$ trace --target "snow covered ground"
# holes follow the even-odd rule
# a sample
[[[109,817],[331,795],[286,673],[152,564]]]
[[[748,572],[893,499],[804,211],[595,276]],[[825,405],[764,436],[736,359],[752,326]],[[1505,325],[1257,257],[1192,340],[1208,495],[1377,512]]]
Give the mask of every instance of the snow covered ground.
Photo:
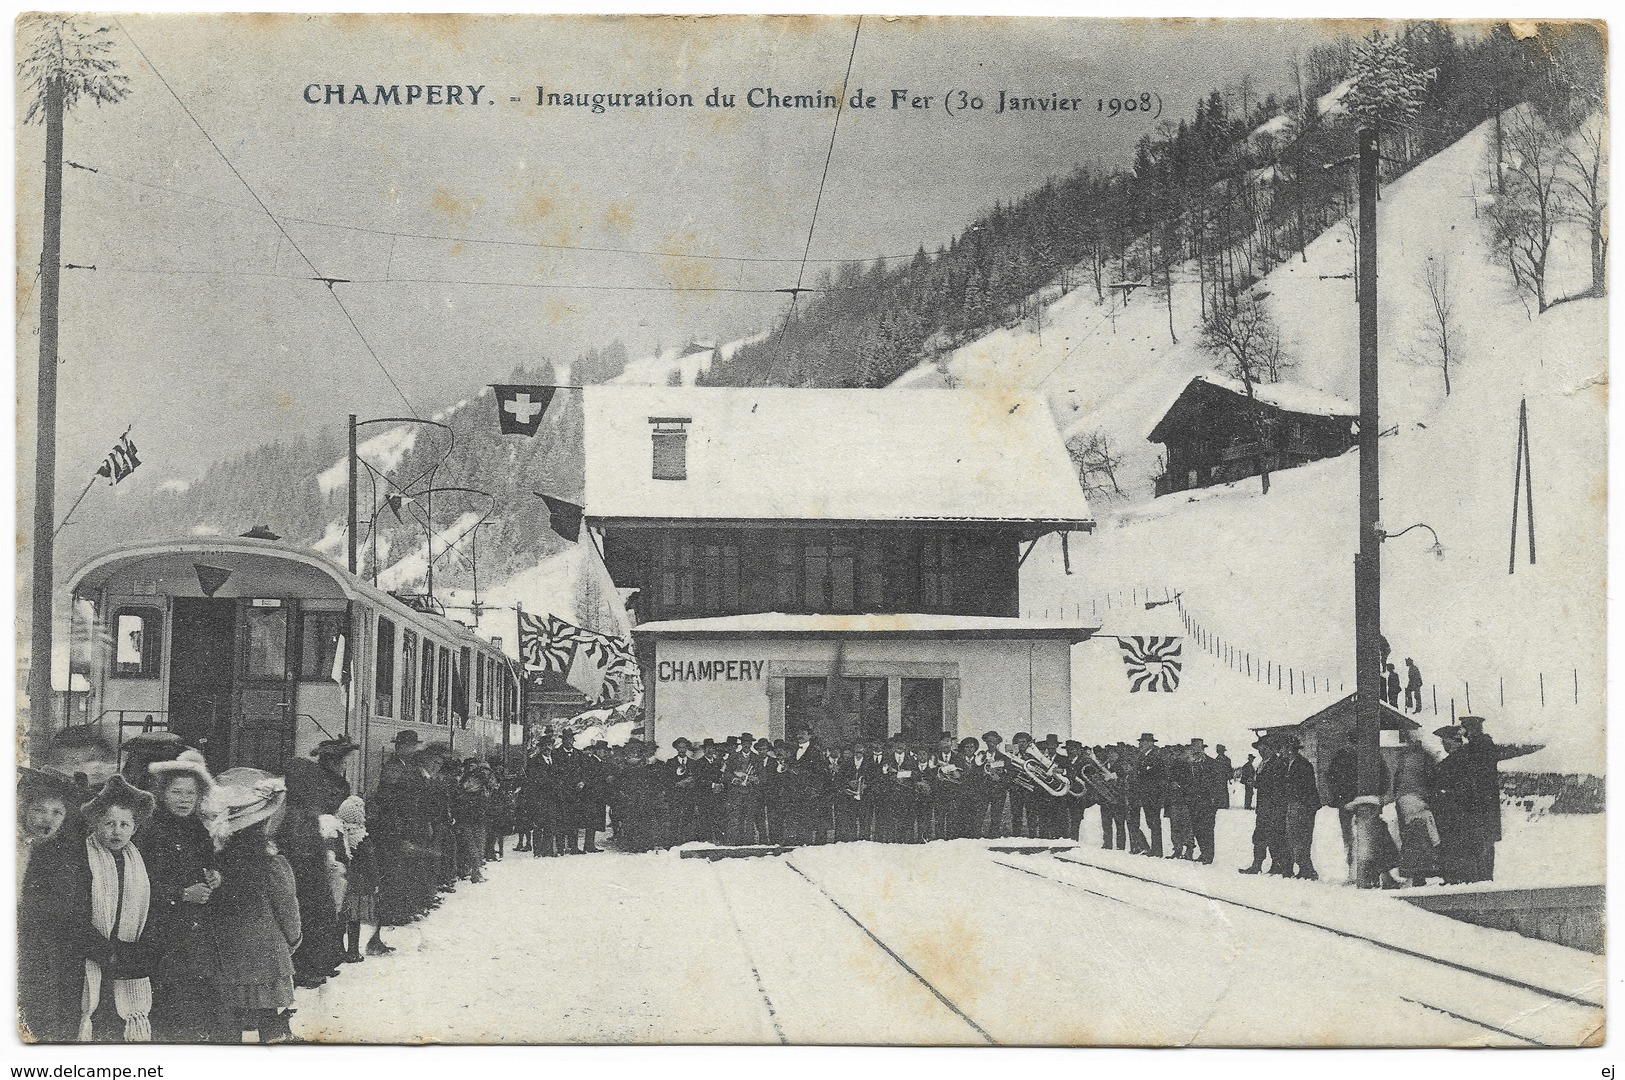
[[[1549,744],[1542,768],[1600,774],[1603,769],[1606,311],[1603,300],[1572,300],[1537,316],[1513,290],[1506,267],[1492,260],[1475,206],[1483,191],[1487,124],[1384,188],[1379,206],[1380,323],[1384,525],[1391,534],[1419,521],[1435,529],[1445,555],[1435,559],[1421,529],[1384,545],[1384,629],[1399,668],[1414,656],[1425,679],[1424,731],[1470,710],[1487,716],[1498,740]],[[1079,646],[1074,674],[1075,729],[1088,739],[1133,739],[1140,731],[1247,746],[1250,727],[1296,722],[1352,690],[1352,558],[1356,546],[1357,452],[1274,475],[1268,497],[1257,480],[1150,499],[1161,448],[1145,437],[1184,385],[1216,363],[1202,348],[1195,269],[1175,270],[1173,343],[1160,289],[1098,302],[1088,286],[1050,304],[1041,321],[994,332],[904,380],[907,386],[957,386],[1045,392],[1064,435],[1105,432],[1122,454],[1125,500],[1091,500],[1102,526],[1092,535],[1071,537],[1067,575],[1058,538],[1045,538],[1023,568],[1022,604],[1029,617],[1101,617],[1104,634],[1186,634],[1174,607],[1143,611],[1144,596],[1180,595],[1186,612],[1233,651],[1206,656],[1187,638],[1185,682],[1176,694],[1129,694],[1112,639]],[[1339,223],[1265,277],[1256,289],[1273,312],[1296,368],[1289,378],[1349,401],[1357,400],[1357,324],[1349,230]],[[1457,294],[1460,349],[1448,398],[1438,368],[1424,366],[1422,270],[1429,260],[1447,259]],[[1528,399],[1538,558],[1532,566],[1522,537],[1515,574],[1507,573],[1517,409]],[[1565,228],[1554,253],[1548,294],[1572,295],[1589,280],[1582,234]],[[1312,678],[1311,688],[1266,685],[1250,668],[1259,659]]]
[[[390,932],[398,953],[350,967],[319,990],[300,992],[295,1028],[303,1037],[328,1041],[1030,1044],[1162,1044],[1567,1045],[1593,1037],[1601,1022],[1602,958],[1433,915],[1384,895],[1334,885],[1240,877],[1251,815],[1225,812],[1217,865],[1200,866],[1099,851],[1093,819],[1085,823],[1083,845],[1063,855],[998,853],[988,841],[937,842],[913,847],[855,843],[799,850],[786,856],[709,862],[668,852],[540,859],[510,853],[479,886],[464,884],[423,922]],[[1341,861],[1334,815],[1317,843],[1323,872]],[[1550,845],[1556,818],[1509,829]],[[1567,819],[1561,828],[1597,829],[1601,819]]]

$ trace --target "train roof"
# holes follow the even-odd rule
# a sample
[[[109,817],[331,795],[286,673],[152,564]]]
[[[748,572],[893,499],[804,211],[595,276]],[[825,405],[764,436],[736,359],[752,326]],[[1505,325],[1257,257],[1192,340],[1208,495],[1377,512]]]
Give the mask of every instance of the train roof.
[[[388,612],[393,619],[455,637],[488,649],[500,651],[499,647],[473,633],[468,627],[445,616],[413,608],[392,595],[366,583],[318,553],[279,542],[249,538],[198,537],[181,540],[152,542],[119,548],[92,558],[74,570],[67,583],[74,598],[89,598],[100,591],[115,574],[142,566],[152,574],[156,593],[167,596],[236,598],[249,595],[235,590],[229,573],[265,560],[276,560],[300,566],[323,577],[333,587],[333,598],[366,603]],[[196,571],[199,565],[228,573],[213,593],[205,593]]]

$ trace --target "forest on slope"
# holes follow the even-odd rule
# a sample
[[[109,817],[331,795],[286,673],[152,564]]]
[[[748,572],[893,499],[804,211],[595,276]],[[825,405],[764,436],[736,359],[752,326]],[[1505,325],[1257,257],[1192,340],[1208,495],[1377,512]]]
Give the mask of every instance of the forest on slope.
[[[712,366],[701,384],[877,387],[995,328],[1043,318],[1044,303],[1085,286],[1102,298],[1114,284],[1156,285],[1177,265],[1192,261],[1204,279],[1203,298],[1224,306],[1331,224],[1350,213],[1357,129],[1373,119],[1381,132],[1384,181],[1392,180],[1515,103],[1529,101],[1548,117],[1587,115],[1603,100],[1605,43],[1592,23],[1545,24],[1521,37],[1503,22],[1478,35],[1428,20],[1408,24],[1396,33],[1334,40],[1289,63],[1293,88],[1284,100],[1271,93],[1254,100],[1247,86],[1209,93],[1192,116],[1143,137],[1129,169],[1083,167],[974,221],[947,247],[900,264],[846,264],[822,275],[812,299],[795,305],[772,334]]]

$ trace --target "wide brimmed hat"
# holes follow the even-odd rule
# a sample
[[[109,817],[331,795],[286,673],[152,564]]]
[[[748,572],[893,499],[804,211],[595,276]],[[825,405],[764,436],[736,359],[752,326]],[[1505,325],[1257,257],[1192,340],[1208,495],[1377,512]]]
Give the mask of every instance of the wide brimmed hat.
[[[115,774],[106,783],[98,794],[80,807],[81,816],[88,822],[96,822],[109,808],[122,807],[130,809],[138,826],[150,818],[156,804],[154,795],[132,785],[120,775]]]
[[[1446,725],[1432,731],[1434,736],[1442,739],[1447,738],[1463,738],[1465,733],[1463,728],[1453,725]]]
[[[319,741],[310,752],[310,757],[317,758],[339,756],[343,756],[359,751],[360,747],[347,737]]]
[[[25,805],[30,800],[46,798],[58,799],[70,805],[75,789],[70,778],[54,770],[40,770],[24,767],[18,767],[18,795],[19,805]]]
[[[205,803],[209,831],[217,845],[222,845],[232,836],[252,826],[268,820],[281,811],[287,800],[286,780],[259,769],[239,767],[225,771],[215,779],[215,785]]]
[[[154,779],[156,785],[160,785],[177,775],[193,775],[197,780],[201,790],[206,793],[214,784],[203,755],[195,749],[186,749],[174,760],[154,762],[148,766],[148,772]]]
[[[980,738],[985,742],[1003,742],[1002,736],[997,731],[987,731]]]
[[[1156,736],[1151,733],[1147,732],[1140,735],[1138,741],[1142,743],[1148,742],[1155,743],[1158,741]]]

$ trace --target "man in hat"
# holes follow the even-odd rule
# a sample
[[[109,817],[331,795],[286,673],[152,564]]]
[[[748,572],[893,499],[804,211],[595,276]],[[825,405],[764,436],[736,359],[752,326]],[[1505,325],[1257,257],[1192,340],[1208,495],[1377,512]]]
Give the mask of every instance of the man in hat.
[[[915,784],[920,768],[917,757],[909,748],[907,740],[900,732],[891,736],[881,760],[878,782],[875,787],[878,840],[890,843],[913,843],[917,838],[919,799]]]
[[[1286,805],[1285,823],[1287,848],[1298,879],[1317,880],[1318,876],[1311,857],[1315,819],[1322,804],[1314,766],[1302,753],[1302,743],[1296,735],[1287,734],[1281,738],[1286,749],[1283,787]]]
[[[420,740],[416,732],[408,729],[397,732],[380,768],[377,786],[368,802],[371,826],[370,835],[379,865],[379,892],[376,906],[380,924],[393,926],[403,924],[420,910],[420,898],[416,889],[417,878],[406,845],[418,837],[422,827],[421,799],[425,777],[414,761]],[[369,941],[368,951],[371,956],[390,949],[379,941],[377,948]]]
[[[828,759],[821,749],[813,745],[810,731],[802,729],[795,732],[794,741],[785,760],[785,786],[784,797],[787,820],[786,835],[787,842],[804,845],[821,843],[829,829],[825,822],[829,812]]]
[[[1131,830],[1130,837],[1132,843],[1143,821],[1146,831],[1142,852],[1158,858],[1163,856],[1163,836],[1161,820],[1166,799],[1166,768],[1163,758],[1158,752],[1157,739],[1153,733],[1142,733],[1138,741],[1138,759],[1129,785]]]
[[[985,827],[980,833],[985,837],[992,838],[1006,835],[1004,822],[1009,796],[1009,763],[1002,751],[1003,737],[995,730],[989,730],[982,735],[984,772],[986,782],[983,788],[985,801]]]
[[[1229,784],[1235,774],[1235,769],[1224,744],[1217,744],[1212,759],[1223,774],[1225,781],[1225,800],[1221,809],[1230,807],[1230,791]]]
[[[1484,729],[1484,717],[1464,715],[1459,720],[1466,757],[1463,790],[1458,802],[1464,815],[1468,853],[1467,868],[1470,882],[1494,880],[1495,847],[1502,837],[1499,762],[1507,754]]]
[[[701,757],[691,741],[685,738],[677,738],[672,744],[675,755],[668,764],[672,811],[672,833],[670,843],[680,845],[698,839],[701,827],[700,816],[703,798]]]
[[[1190,794],[1191,823],[1200,862],[1211,864],[1215,857],[1216,816],[1218,811],[1229,806],[1229,781],[1231,770],[1227,760],[1205,755],[1205,741],[1197,737],[1191,741],[1193,788]]]
[[[286,764],[287,808],[278,835],[278,845],[293,871],[301,915],[302,938],[294,957],[297,985],[314,987],[337,974],[343,953],[343,930],[333,893],[329,854],[334,846],[324,832],[321,817],[334,815],[352,790],[344,775],[346,760],[360,748],[347,738],[329,739],[318,742],[309,753],[316,760],[293,759]]]

